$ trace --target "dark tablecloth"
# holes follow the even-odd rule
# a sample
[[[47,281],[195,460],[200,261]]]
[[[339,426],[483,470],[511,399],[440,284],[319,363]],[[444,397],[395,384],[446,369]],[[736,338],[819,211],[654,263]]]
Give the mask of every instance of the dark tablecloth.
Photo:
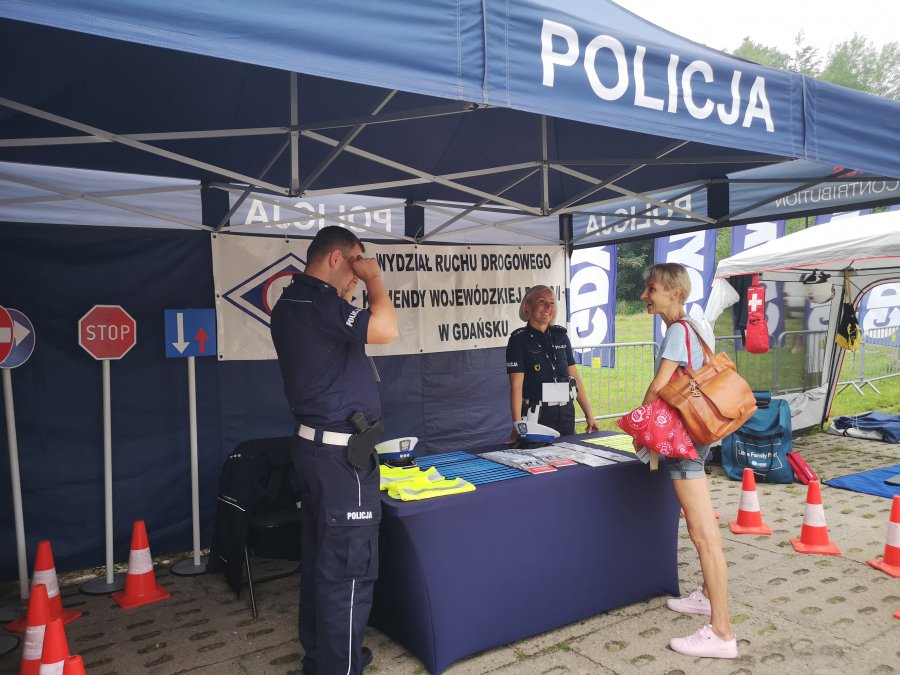
[[[431,673],[437,673],[463,657],[654,596],[678,593],[677,542],[679,507],[666,472],[651,473],[643,463],[629,463],[592,468],[582,465],[560,468],[555,472],[481,485],[474,492],[414,502],[400,502],[384,495],[380,542],[380,574],[370,623],[420,658]]]

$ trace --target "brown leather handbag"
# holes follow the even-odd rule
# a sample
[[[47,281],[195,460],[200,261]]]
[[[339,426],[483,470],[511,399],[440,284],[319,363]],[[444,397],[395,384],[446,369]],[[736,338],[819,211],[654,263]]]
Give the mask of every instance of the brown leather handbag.
[[[708,445],[721,439],[735,431],[749,419],[757,409],[755,397],[748,383],[737,373],[735,365],[723,351],[716,356],[698,333],[704,354],[703,366],[695,371],[689,366],[683,367],[684,376],[671,381],[659,391],[659,396],[678,411],[693,441],[698,445]],[[689,365],[690,364],[690,330],[685,321],[678,321],[685,326]]]

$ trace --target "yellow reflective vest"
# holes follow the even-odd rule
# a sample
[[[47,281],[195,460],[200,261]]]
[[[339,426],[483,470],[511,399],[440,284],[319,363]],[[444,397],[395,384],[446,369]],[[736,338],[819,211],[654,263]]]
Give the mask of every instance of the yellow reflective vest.
[[[433,480],[417,478],[409,480],[394,482],[387,487],[388,496],[405,501],[419,500],[474,491],[476,486],[462,478],[448,479],[444,478]]]
[[[392,467],[385,465],[381,465],[380,470],[380,490],[387,490],[388,486],[396,482],[415,480],[426,480],[431,481],[444,479],[434,467],[429,467],[426,471],[416,467]]]

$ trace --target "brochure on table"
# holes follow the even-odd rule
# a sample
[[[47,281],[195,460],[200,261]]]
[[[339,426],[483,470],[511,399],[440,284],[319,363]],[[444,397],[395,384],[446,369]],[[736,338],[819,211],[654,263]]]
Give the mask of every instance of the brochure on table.
[[[622,442],[618,435],[590,440],[597,441],[609,439],[608,447],[588,446],[564,441],[538,448],[501,450],[482,453],[479,456],[509,467],[513,467],[534,474],[553,472],[559,467],[572,466],[576,463],[594,467],[622,463],[629,463],[638,461],[635,457],[629,436],[621,435],[628,443],[628,451],[632,456],[620,454],[622,449],[618,452],[608,448],[620,446]]]

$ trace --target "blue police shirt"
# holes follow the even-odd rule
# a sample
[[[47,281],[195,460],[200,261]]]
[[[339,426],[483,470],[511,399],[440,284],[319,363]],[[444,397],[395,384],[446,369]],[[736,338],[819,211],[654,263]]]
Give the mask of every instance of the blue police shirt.
[[[326,282],[305,274],[296,274],[274,307],[271,318],[271,332],[283,378],[286,397],[296,419],[308,426],[332,431],[354,432],[348,418],[357,410],[361,410],[370,422],[381,418],[380,398],[371,363],[365,353],[365,347],[370,311],[355,307],[338,296],[336,289]]]
[[[530,401],[538,401],[542,399],[542,384],[546,382],[569,382],[568,367],[575,364],[572,348],[564,327],[552,324],[544,333],[528,325],[514,331],[510,336],[506,351],[507,373],[523,373],[523,399]]]

